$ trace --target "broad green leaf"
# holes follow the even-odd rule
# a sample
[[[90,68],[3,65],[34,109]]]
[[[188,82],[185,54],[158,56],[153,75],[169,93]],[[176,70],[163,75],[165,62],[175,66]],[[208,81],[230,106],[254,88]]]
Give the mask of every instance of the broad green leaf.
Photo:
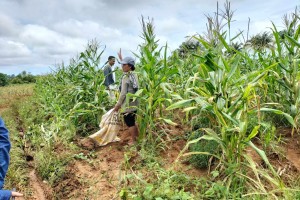
[[[257,152],[267,165],[269,168],[273,173],[273,176],[274,174],[277,178],[278,176],[278,175],[271,164],[270,163],[264,151],[263,151],[256,147],[257,146],[250,141],[246,142],[246,144],[247,144],[251,147]]]
[[[246,99],[249,97],[252,87],[252,84],[248,84],[244,91],[243,96],[243,97],[241,98]]]
[[[282,50],[280,42],[280,37],[276,28],[276,27],[272,21],[273,29],[274,27],[273,34],[274,35],[277,47],[277,50],[279,54],[279,57],[281,57],[281,52]]]
[[[182,100],[175,103],[166,108],[166,110],[170,110],[178,108],[182,108],[189,105],[190,104],[194,101],[193,99],[190,99],[186,100]]]
[[[230,47],[222,36],[219,34],[218,37],[224,46],[228,51],[231,51],[231,48]]]
[[[246,141],[249,141],[256,136],[260,127],[260,125],[256,125],[258,126],[255,126],[249,135],[246,139]]]
[[[299,49],[300,47],[300,43],[293,38],[286,34],[285,36],[290,42],[292,44],[298,47]]]
[[[178,125],[178,124],[174,122],[170,119],[163,118],[159,118],[157,119],[162,120],[168,124],[175,126]]]
[[[271,112],[275,113],[276,114],[282,115],[289,121],[291,125],[296,128],[297,127],[292,117],[288,114],[280,110],[269,108],[261,108],[260,111]]]
[[[182,110],[185,112],[188,112],[195,109],[198,109],[200,107],[194,107],[196,106],[192,107],[188,107]]]

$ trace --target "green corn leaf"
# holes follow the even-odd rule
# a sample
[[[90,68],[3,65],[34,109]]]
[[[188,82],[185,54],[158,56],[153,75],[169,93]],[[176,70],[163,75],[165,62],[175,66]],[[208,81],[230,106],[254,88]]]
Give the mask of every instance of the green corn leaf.
[[[166,110],[170,110],[178,108],[182,108],[191,104],[194,100],[193,99],[189,99],[187,100],[182,100],[175,103],[166,108]]]
[[[232,41],[233,41],[241,35],[242,35],[243,31],[240,31],[238,34],[231,39],[229,40]]]
[[[184,107],[183,112],[188,112],[192,110],[198,109],[200,107],[187,107],[189,108],[185,108]]]
[[[218,37],[224,46],[228,51],[231,51],[231,49],[229,45],[227,43],[223,37],[223,35],[222,37],[219,33]]]
[[[257,146],[250,141],[246,142],[246,144],[247,144],[251,147],[257,152],[267,165],[269,168],[273,173],[273,176],[274,174],[277,178],[278,176],[278,175],[271,164],[270,163],[264,151],[263,151],[256,147]]]
[[[280,110],[269,108],[261,108],[260,111],[272,112],[276,114],[282,115],[289,121],[291,125],[296,128],[297,127],[292,117],[288,114]]]
[[[281,55],[282,50],[280,42],[280,38],[277,30],[276,27],[272,21],[272,23],[273,27],[275,31],[273,31],[273,35],[274,35],[277,47],[277,50],[279,54],[279,57],[283,57]]]
[[[162,120],[168,124],[175,126],[178,125],[178,124],[174,122],[170,119],[163,118],[159,118],[157,119]]]
[[[300,47],[300,43],[299,43],[293,38],[287,35],[284,36],[290,41],[291,45],[292,43],[295,47],[296,45],[299,49]]]
[[[221,113],[225,116],[225,117],[231,121],[236,125],[238,125],[238,120],[237,120],[230,115],[224,112]]]
[[[249,135],[246,139],[246,141],[249,141],[253,138],[258,134],[258,131],[260,127],[260,125],[256,125],[258,126],[255,126]]]
[[[241,98],[246,99],[249,97],[252,87],[253,88],[252,84],[248,84],[244,91],[243,97]]]
[[[299,37],[300,31],[300,27],[299,25],[294,35],[294,38],[297,42]]]

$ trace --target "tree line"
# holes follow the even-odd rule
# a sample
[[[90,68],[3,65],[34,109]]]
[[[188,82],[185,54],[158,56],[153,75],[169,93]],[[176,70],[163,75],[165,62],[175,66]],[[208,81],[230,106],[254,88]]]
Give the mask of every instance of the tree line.
[[[37,78],[37,76],[35,76],[28,72],[24,71],[16,75],[9,75],[2,73],[0,73],[0,86],[6,86],[10,84],[18,84],[31,83],[35,83]]]

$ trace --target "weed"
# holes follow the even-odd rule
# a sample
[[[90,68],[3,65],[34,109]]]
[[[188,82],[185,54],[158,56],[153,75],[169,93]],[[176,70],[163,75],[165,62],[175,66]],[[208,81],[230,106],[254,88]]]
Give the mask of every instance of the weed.
[[[215,154],[217,151],[218,153],[218,143],[212,140],[201,140],[191,145],[189,150],[192,152],[207,152],[210,154]],[[209,167],[209,162],[211,157],[212,158],[210,155],[200,154],[193,154],[195,155],[191,155],[189,159],[189,162],[197,168],[201,168],[200,169]],[[203,136],[204,133],[202,131],[198,130],[196,132],[195,130],[191,136],[190,135],[190,140],[193,140]]]

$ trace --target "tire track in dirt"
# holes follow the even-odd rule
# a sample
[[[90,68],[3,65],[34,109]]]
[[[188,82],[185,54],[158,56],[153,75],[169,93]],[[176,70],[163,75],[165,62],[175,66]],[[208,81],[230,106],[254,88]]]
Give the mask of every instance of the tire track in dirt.
[[[47,200],[46,197],[46,196],[42,187],[39,180],[38,179],[36,175],[35,170],[33,170],[29,173],[30,183],[31,187],[33,191],[33,195],[32,195],[31,199],[42,200]]]

